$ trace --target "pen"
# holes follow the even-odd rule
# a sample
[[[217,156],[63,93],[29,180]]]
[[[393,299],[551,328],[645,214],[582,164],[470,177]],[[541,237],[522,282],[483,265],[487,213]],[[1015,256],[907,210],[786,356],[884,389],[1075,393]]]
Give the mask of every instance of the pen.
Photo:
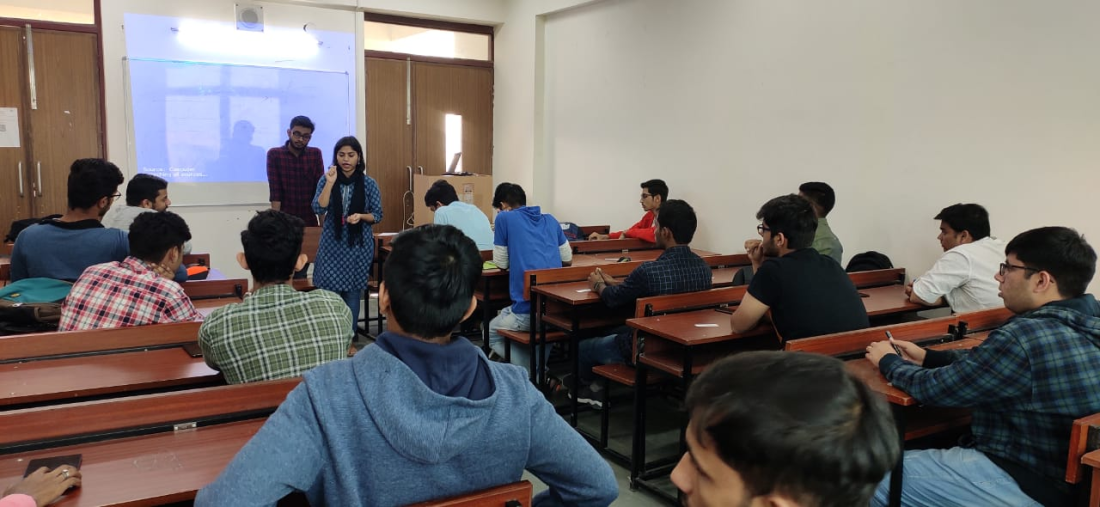
[[[895,342],[890,331],[884,331],[891,345],[895,351],[899,356],[904,357],[900,348]]]

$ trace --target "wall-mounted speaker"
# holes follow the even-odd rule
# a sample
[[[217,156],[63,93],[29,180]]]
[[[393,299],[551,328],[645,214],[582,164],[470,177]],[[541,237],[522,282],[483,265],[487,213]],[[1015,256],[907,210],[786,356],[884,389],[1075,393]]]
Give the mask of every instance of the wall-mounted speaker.
[[[236,26],[238,30],[260,32],[264,32],[263,13],[263,7],[255,4],[235,4],[236,14]]]

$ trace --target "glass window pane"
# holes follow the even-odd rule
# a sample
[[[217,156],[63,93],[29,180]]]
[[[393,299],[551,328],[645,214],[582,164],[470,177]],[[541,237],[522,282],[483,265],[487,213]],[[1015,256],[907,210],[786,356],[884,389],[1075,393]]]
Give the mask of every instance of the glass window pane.
[[[489,35],[433,29],[412,26],[366,21],[364,36],[365,41],[364,49],[437,57],[482,60],[489,60]]]
[[[56,22],[87,24],[94,24],[94,0],[53,0],[46,2],[39,0],[0,0],[0,17]]]
[[[461,157],[462,147],[462,116],[453,114],[445,114],[445,161],[449,164],[446,170],[447,173],[463,173]]]

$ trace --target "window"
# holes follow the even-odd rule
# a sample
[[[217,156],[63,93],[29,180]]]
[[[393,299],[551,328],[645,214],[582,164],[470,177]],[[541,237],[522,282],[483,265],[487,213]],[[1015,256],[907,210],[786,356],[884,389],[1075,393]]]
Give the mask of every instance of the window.
[[[11,18],[44,21],[94,25],[95,13],[94,0],[53,0],[49,2],[44,2],[40,0],[0,0],[0,18]]]
[[[487,61],[491,59],[490,45],[492,36],[487,33],[474,33],[366,20],[364,34],[364,49],[369,50],[434,57],[466,59]]]

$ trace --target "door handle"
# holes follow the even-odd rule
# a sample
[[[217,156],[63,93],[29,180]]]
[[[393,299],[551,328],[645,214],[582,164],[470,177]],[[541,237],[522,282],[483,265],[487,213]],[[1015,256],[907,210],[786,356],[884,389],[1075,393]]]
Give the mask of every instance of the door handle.
[[[21,198],[25,196],[24,186],[23,171],[23,163],[21,160],[18,164],[18,181],[19,197]]]
[[[39,160],[36,164],[37,172],[37,197],[41,197],[43,194],[42,180],[41,169],[41,163]]]
[[[424,170],[422,166],[417,166],[417,168],[419,172],[420,175],[424,175]]]

